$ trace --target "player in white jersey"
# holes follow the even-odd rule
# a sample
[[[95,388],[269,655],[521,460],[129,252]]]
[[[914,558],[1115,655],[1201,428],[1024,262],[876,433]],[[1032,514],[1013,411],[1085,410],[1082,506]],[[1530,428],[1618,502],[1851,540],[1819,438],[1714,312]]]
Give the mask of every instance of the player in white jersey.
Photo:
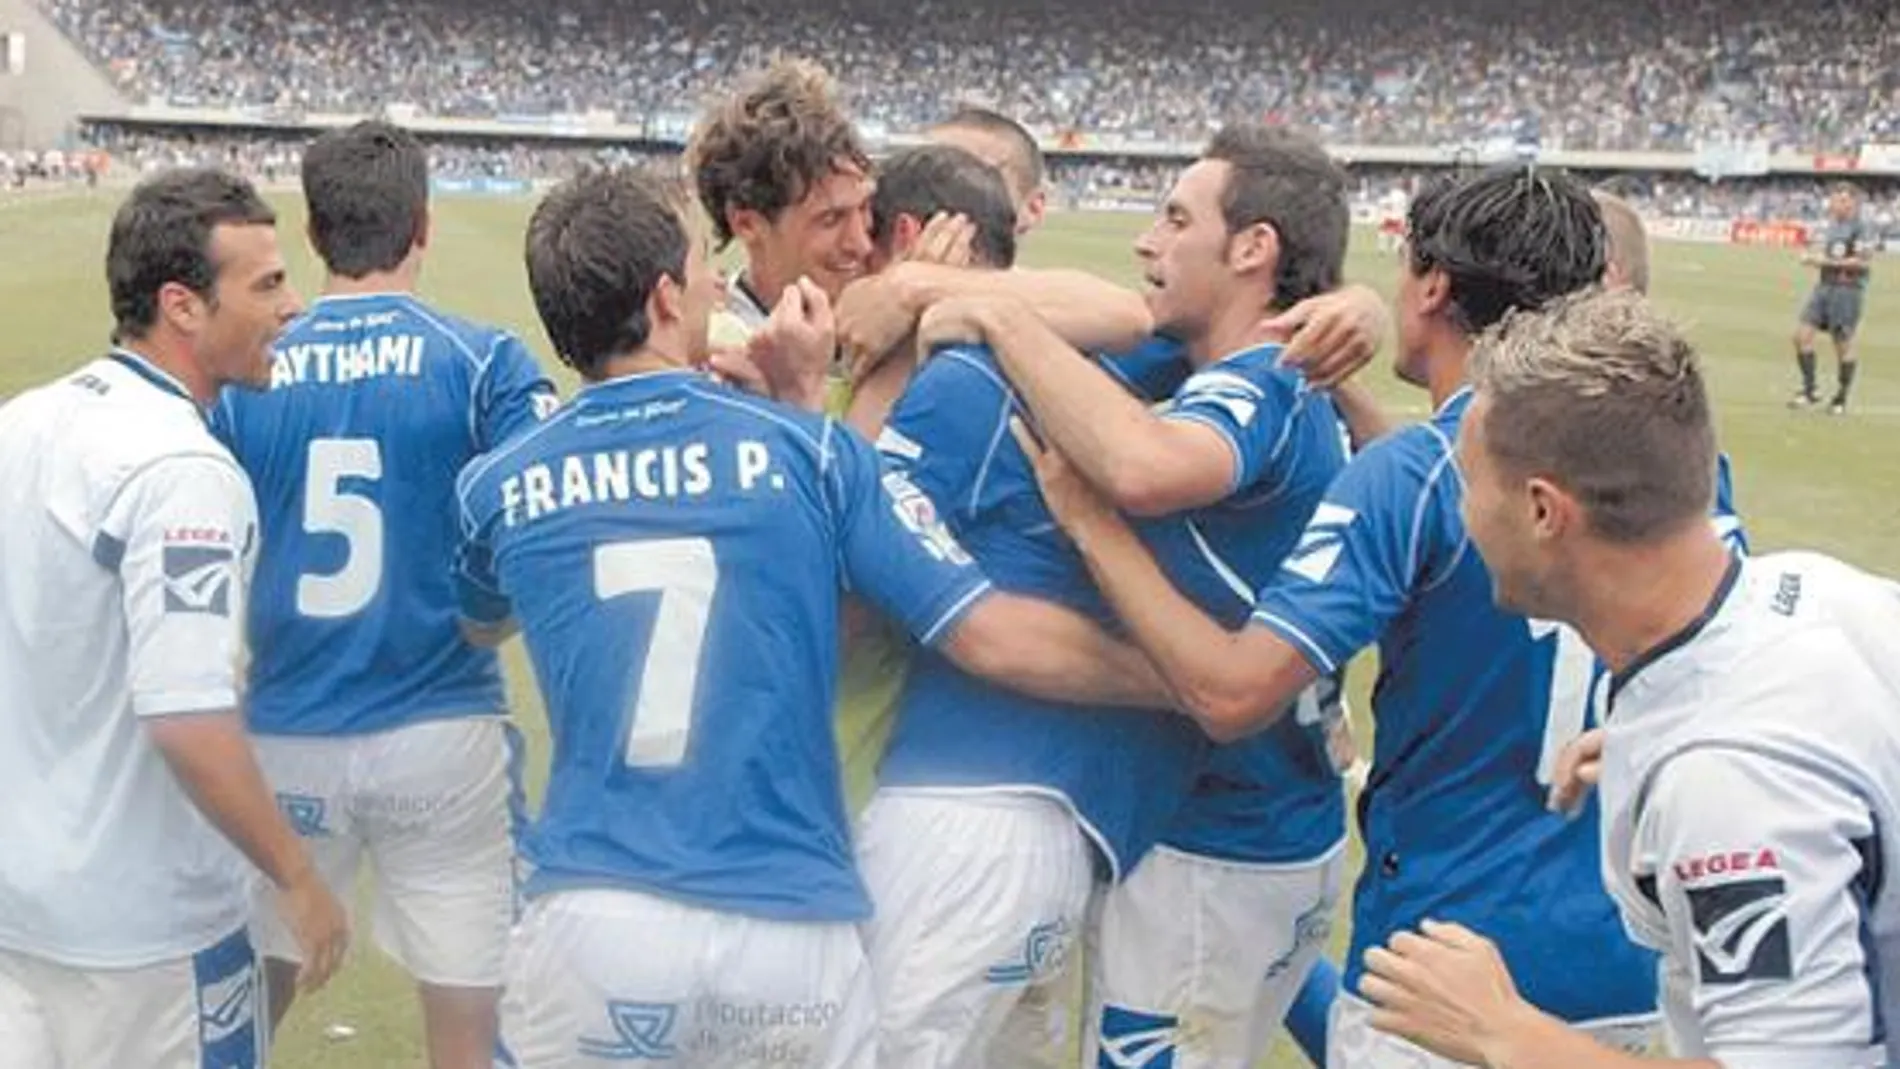
[[[1900,587],[1812,553],[1738,559],[1705,520],[1713,493],[1714,433],[1699,358],[1684,337],[1632,293],[1585,294],[1509,321],[1476,354],[1476,395],[1459,444],[1469,528],[1491,571],[1500,605],[1573,625],[1613,671],[1601,780],[1604,877],[1633,935],[1661,953],[1670,1064],[1735,1069],[1840,1069],[1891,1064],[1900,1052],[1885,1024],[1900,1007],[1900,906],[1884,870],[1900,845]],[[1369,954],[1366,994],[1380,1005],[1374,1023],[1474,1065],[1613,1069],[1646,1061],[1605,1049],[1519,1000],[1493,946],[1467,928],[1430,923]]]
[[[1377,237],[1378,250],[1383,253],[1396,253],[1403,243],[1407,218],[1410,207],[1410,196],[1402,185],[1396,185],[1389,190],[1380,198]]]
[[[710,341],[713,346],[740,345],[763,324],[782,293],[802,277],[812,281],[834,301],[845,285],[862,274],[871,251],[869,205],[872,188],[870,154],[837,104],[829,76],[813,63],[788,60],[774,64],[710,109],[697,126],[688,149],[687,163],[698,198],[711,220],[719,249],[736,242],[745,250],[745,267],[728,280],[726,307],[714,316]]]
[[[268,343],[299,308],[278,251],[272,211],[246,182],[214,170],[159,175],[136,189],[114,218],[106,263],[118,343],[108,356],[0,407],[0,669],[0,949],[0,1065],[10,1069],[182,1069],[262,1065],[255,962],[246,931],[251,861],[277,888],[277,906],[305,955],[305,984],[321,984],[341,958],[347,938],[345,916],[270,797],[237,713],[239,629],[258,532],[251,486],[228,452],[208,434],[202,410],[226,383],[257,385],[268,378]]]

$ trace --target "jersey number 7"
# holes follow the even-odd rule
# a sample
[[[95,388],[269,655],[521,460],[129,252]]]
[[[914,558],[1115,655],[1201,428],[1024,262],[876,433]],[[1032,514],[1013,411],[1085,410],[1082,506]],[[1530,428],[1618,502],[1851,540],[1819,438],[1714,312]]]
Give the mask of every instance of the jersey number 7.
[[[594,593],[601,600],[658,592],[659,597],[645,658],[637,666],[636,695],[627,716],[623,760],[628,768],[670,769],[682,764],[690,741],[701,656],[719,573],[710,541],[700,538],[609,543],[596,548],[593,555]]]

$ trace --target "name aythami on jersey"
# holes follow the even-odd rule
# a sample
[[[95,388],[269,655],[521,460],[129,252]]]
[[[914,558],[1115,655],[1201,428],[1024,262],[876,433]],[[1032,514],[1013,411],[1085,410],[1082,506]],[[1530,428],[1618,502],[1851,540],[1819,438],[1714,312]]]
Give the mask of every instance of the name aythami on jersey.
[[[367,338],[356,342],[292,344],[278,349],[273,356],[271,383],[272,390],[303,383],[346,384],[365,379],[397,376],[420,377],[425,339],[419,334],[392,334]]]

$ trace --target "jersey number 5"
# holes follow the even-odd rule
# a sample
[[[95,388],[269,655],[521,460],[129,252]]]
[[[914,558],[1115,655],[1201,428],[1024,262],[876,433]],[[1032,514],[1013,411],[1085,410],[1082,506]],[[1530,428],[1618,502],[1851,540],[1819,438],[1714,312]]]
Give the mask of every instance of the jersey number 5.
[[[308,447],[303,523],[306,534],[340,534],[347,544],[343,566],[331,575],[300,575],[296,587],[297,612],[311,618],[337,618],[355,615],[368,605],[380,589],[384,560],[384,521],[378,502],[368,496],[344,490],[343,479],[381,480],[383,469],[379,443],[372,439],[314,439]]]
[[[596,548],[593,557],[595,595],[603,601],[631,595],[658,592],[659,598],[644,662],[640,666],[634,702],[627,719],[624,762],[627,767],[656,769],[675,768],[683,762],[690,741],[700,662],[719,572],[710,541],[698,537],[652,541],[610,543]]]

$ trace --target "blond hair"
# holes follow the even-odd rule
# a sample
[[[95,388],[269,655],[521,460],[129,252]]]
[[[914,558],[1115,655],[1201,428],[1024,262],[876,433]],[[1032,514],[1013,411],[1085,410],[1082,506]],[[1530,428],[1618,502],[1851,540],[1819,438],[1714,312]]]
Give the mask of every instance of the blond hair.
[[[1582,503],[1592,530],[1603,539],[1626,543],[1647,541],[1673,533],[1688,521],[1705,522],[1713,499],[1716,461],[1712,417],[1699,355],[1681,331],[1637,292],[1595,288],[1555,300],[1538,311],[1514,311],[1476,343],[1471,366],[1474,385],[1488,400],[1483,431],[1486,448],[1502,467],[1524,476],[1539,476],[1558,484]]]

